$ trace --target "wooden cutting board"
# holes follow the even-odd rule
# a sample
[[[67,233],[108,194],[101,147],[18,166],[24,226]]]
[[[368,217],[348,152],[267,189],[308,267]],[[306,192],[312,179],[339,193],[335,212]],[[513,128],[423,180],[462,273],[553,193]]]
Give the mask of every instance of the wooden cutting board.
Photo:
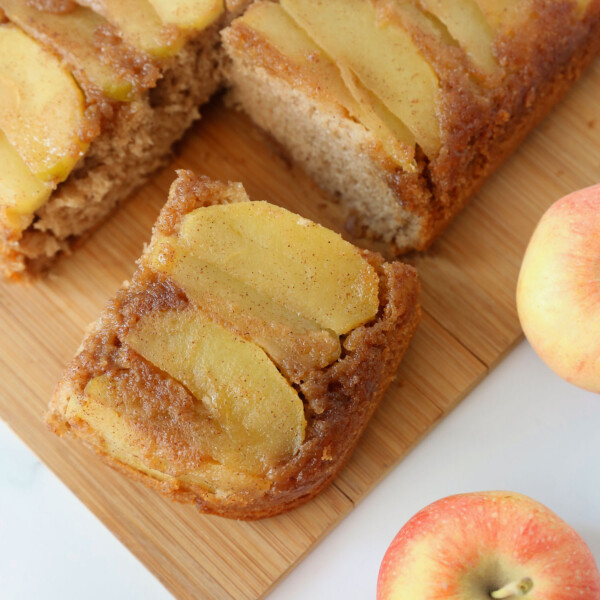
[[[204,117],[180,145],[178,158],[151,181],[103,227],[70,256],[60,260],[50,278],[30,286],[0,284],[0,416],[150,570],[179,598],[253,599],[262,597],[358,503],[404,455],[480,381],[521,336],[514,303],[515,285],[523,250],[538,218],[550,203],[565,193],[600,181],[600,61],[596,61],[580,83],[497,173],[429,252],[409,258],[421,271],[424,319],[398,374],[351,461],[327,491],[306,506],[282,516],[253,524],[200,515],[194,507],[174,504],[111,471],[77,443],[59,439],[48,433],[42,419],[55,382],[77,347],[87,324],[96,318],[109,297],[131,273],[165,198],[176,167],[190,168],[217,178],[243,181],[252,198],[278,203],[342,231],[336,205],[319,193],[305,175],[285,161],[274,146],[241,115],[225,109],[218,99],[203,111]]]

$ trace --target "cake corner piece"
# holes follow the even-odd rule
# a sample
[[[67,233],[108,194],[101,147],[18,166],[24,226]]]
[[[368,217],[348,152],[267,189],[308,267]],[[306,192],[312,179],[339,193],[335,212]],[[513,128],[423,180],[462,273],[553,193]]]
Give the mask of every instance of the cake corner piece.
[[[74,436],[96,451],[109,465],[175,499],[195,503],[201,511],[237,519],[255,519],[277,515],[300,505],[322,491],[345,464],[394,375],[420,319],[416,270],[401,263],[387,263],[377,254],[356,248],[332,231],[276,206],[249,200],[240,184],[220,183],[181,170],[155,227],[152,238],[129,284],[119,291],[90,330],[59,383],[49,407],[47,420],[54,433]]]

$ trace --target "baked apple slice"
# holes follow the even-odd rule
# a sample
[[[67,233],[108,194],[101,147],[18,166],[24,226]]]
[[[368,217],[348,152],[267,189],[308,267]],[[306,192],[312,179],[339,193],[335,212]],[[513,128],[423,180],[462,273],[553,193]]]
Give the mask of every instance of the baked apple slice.
[[[65,179],[90,144],[81,137],[86,122],[84,96],[71,74],[64,68],[56,57],[13,24],[7,23],[0,26],[0,128],[34,175],[44,182],[56,184]]]
[[[47,46],[67,63],[80,83],[85,86],[89,84],[102,91],[108,98],[120,101],[131,101],[142,84],[140,80],[129,73],[118,65],[109,61],[101,52],[97,42],[97,35],[102,30],[107,30],[109,25],[108,21],[88,8],[79,5],[68,13],[56,13],[40,10],[21,0],[0,0],[0,6],[5,12],[9,19],[42,44]],[[143,57],[135,57],[138,64],[143,63]]]
[[[201,30],[213,23],[224,12],[224,5],[223,0],[149,0],[152,5],[164,23],[173,24],[185,29],[190,29]]]
[[[16,228],[21,228],[18,222],[20,216],[27,220],[27,216],[31,214],[45,202],[52,192],[52,187],[44,183],[34,175],[31,172],[18,153],[0,129],[0,207],[2,207],[9,222],[14,222]]]
[[[490,75],[498,71],[499,65],[493,54],[494,33],[483,12],[475,0],[421,0],[422,7],[440,20],[463,49],[477,68],[486,75]]]
[[[409,33],[392,19],[381,21],[374,3],[357,0],[330,0],[323,2],[316,0],[282,0],[281,5],[315,42],[331,56],[336,64],[352,70],[363,84],[368,89],[411,131],[427,155],[432,155],[440,148],[440,127],[437,115],[439,100],[439,81],[433,69],[418,49]]]
[[[187,38],[184,32],[172,27],[168,27],[159,16],[149,0],[78,0],[79,4],[85,5],[101,15],[119,31],[127,42],[137,49],[159,58],[164,58],[175,55],[183,46]]]
[[[258,48],[253,57],[261,67],[270,70],[276,69],[276,74],[285,78],[296,88],[306,89],[308,93],[329,104],[338,105],[372,133],[387,153],[406,171],[413,171],[417,168],[414,160],[415,150],[415,138],[408,128],[371,92],[365,88],[353,72],[347,67],[340,68],[279,5],[271,2],[254,3],[236,22],[236,31],[254,40]]]

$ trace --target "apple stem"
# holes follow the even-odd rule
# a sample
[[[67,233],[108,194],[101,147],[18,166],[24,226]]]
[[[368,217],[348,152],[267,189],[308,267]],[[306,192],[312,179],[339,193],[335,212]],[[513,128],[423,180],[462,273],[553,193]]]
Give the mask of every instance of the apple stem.
[[[525,596],[533,587],[533,582],[531,578],[526,577],[518,581],[514,581],[491,593],[491,597],[498,600],[503,599],[510,598],[514,596]]]

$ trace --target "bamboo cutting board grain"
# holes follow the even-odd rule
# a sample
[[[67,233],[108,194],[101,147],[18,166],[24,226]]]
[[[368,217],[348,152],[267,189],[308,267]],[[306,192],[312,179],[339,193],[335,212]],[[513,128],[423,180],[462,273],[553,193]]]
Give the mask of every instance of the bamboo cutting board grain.
[[[336,204],[323,196],[300,171],[287,163],[274,146],[241,115],[225,109],[218,100],[204,110],[204,118],[182,142],[178,158],[151,181],[104,226],[69,257],[60,260],[50,277],[32,286],[0,285],[0,416],[178,598],[253,599],[264,596],[295,564],[371,490],[387,471],[463,398],[521,336],[513,299],[521,256],[534,226],[544,209],[562,194],[600,181],[600,108],[600,64],[597,60],[581,81],[500,170],[429,252],[409,258],[421,271],[424,319],[402,366],[351,461],[327,491],[304,507],[282,516],[251,524],[201,515],[193,507],[174,504],[111,471],[78,443],[58,439],[47,432],[42,419],[55,382],[80,342],[86,325],[95,319],[111,294],[129,277],[165,198],[176,167],[190,168],[217,178],[243,181],[252,198],[269,200],[343,231]]]

